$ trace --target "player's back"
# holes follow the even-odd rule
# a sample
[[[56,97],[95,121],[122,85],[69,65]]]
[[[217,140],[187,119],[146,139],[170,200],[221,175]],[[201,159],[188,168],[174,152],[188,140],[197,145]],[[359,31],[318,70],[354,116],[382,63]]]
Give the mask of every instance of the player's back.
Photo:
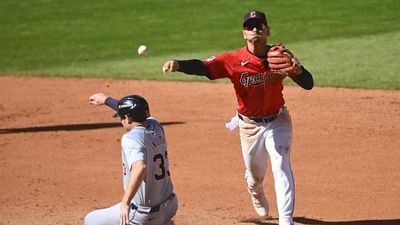
[[[148,118],[149,128],[141,127],[137,127],[124,135],[123,139],[128,139],[134,142],[141,148],[140,152],[143,152],[147,168],[146,176],[138,191],[134,197],[133,201],[135,205],[150,206],[155,206],[167,199],[173,192],[173,186],[170,177],[168,157],[166,140],[163,128],[159,122],[152,118]]]

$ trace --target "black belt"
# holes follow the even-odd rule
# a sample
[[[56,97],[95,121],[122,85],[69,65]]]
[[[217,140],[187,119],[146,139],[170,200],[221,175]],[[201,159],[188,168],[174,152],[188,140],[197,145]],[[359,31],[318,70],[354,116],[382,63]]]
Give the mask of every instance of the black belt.
[[[269,123],[275,120],[278,116],[277,112],[276,114],[269,115],[264,117],[246,117],[253,121],[259,123]],[[242,115],[238,113],[238,117],[243,121],[244,121],[244,119]]]
[[[149,212],[148,210],[148,213],[152,213],[157,212],[160,210],[161,205],[167,201],[168,201],[174,198],[175,196],[174,192],[173,194],[172,194],[164,201],[158,205],[154,207],[151,207]],[[130,204],[131,209],[136,210],[137,210],[141,207],[139,206],[134,205],[136,204],[131,203],[131,206]]]

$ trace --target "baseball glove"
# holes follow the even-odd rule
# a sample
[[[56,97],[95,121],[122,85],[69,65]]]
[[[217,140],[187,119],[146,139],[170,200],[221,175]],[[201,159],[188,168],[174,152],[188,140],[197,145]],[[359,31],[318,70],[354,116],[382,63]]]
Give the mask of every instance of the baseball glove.
[[[295,56],[287,49],[281,44],[274,44],[276,45],[272,45],[267,54],[268,58],[267,59],[271,73],[275,75],[283,76],[289,76],[293,78],[300,72],[301,68],[301,66],[299,62]]]

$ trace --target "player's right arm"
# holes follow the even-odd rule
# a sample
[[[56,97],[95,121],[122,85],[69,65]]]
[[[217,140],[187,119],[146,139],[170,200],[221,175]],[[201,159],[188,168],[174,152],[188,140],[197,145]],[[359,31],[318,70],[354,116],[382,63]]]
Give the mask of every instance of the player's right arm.
[[[132,163],[131,167],[132,169],[129,177],[129,181],[122,199],[121,201],[120,216],[120,225],[124,225],[129,223],[129,207],[134,196],[138,190],[146,175],[147,169],[146,164],[144,160],[140,160]]]
[[[192,75],[207,76],[210,80],[210,74],[208,70],[206,65],[200,60],[196,59],[192,59],[190,60],[171,60],[164,63],[163,67],[163,71],[164,73],[171,72],[177,72],[175,71],[186,73],[184,74]]]
[[[128,224],[129,207],[135,194],[136,194],[140,186],[145,178],[147,172],[146,159],[146,150],[145,141],[142,136],[138,133],[130,132],[123,135],[121,140],[121,144],[123,151],[123,155],[127,156],[123,161],[125,166],[124,169],[124,187],[125,191],[123,196],[121,200],[120,215],[120,225]],[[125,176],[129,176],[127,182]]]
[[[182,60],[172,60],[165,62],[163,66],[163,71],[165,75],[168,72],[176,72],[174,71],[182,72],[189,75],[194,75],[205,76],[209,79],[212,80],[221,78],[225,78],[229,77],[232,73],[232,62],[231,58],[232,58],[230,53],[224,53],[217,56],[213,56],[204,61],[198,59]]]

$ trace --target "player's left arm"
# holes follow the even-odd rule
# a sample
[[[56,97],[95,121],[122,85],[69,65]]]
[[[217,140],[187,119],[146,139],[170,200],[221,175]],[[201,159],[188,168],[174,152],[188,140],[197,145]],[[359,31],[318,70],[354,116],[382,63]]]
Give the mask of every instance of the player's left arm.
[[[96,93],[89,97],[89,104],[95,105],[98,106],[104,105],[104,104],[108,106],[116,111],[118,111],[118,100],[115,99],[102,93]]]
[[[144,160],[140,160],[132,163],[131,168],[132,166],[132,169],[129,177],[129,181],[122,199],[121,201],[120,218],[120,224],[124,224],[122,225],[128,224],[129,220],[129,210],[130,204],[134,196],[138,190],[146,175],[147,169],[146,165]]]
[[[311,90],[314,85],[313,78],[310,72],[305,69],[300,63],[298,59],[295,57],[293,53],[288,50],[285,46],[281,44],[275,44],[269,47],[267,54],[268,67],[269,67],[271,73],[279,75],[288,76],[301,87],[307,90]]]
[[[105,103],[103,103],[116,111],[118,111],[118,100],[115,99],[109,96],[105,99]]]
[[[295,78],[293,78],[291,77],[293,81],[303,88],[307,90],[311,90],[313,88],[314,84],[313,78],[310,72],[307,70],[302,66],[301,65],[301,69],[299,73],[300,74],[297,74]]]

